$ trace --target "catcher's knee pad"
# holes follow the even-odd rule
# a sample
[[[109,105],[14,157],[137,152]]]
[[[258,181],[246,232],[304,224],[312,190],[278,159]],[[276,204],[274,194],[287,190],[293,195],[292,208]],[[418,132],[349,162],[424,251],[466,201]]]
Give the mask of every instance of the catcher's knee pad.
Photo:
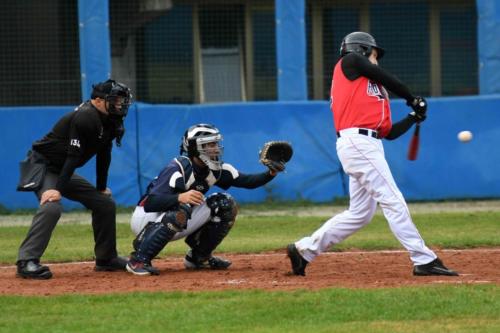
[[[206,201],[211,211],[211,219],[195,232],[187,237],[185,241],[191,247],[193,257],[200,260],[204,260],[210,257],[212,253],[227,235],[234,224],[237,213],[237,206],[235,200],[229,194],[223,193],[215,193],[208,197]]]
[[[206,202],[211,211],[211,221],[216,223],[220,222],[230,224],[234,223],[238,212],[237,204],[233,197],[227,193],[214,193],[207,198]]]
[[[192,210],[190,206],[185,204],[180,204],[178,210],[167,211],[162,218],[161,223],[171,230],[177,232],[181,231],[187,227],[187,221],[191,218],[191,214]]]

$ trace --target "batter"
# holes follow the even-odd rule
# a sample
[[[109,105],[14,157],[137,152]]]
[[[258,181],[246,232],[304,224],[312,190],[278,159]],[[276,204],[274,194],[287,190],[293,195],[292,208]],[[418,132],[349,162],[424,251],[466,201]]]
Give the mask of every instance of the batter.
[[[297,275],[305,275],[305,268],[315,257],[360,229],[371,221],[379,204],[392,232],[398,240],[408,251],[414,266],[413,275],[459,275],[445,266],[432,250],[428,248],[415,226],[404,198],[395,182],[385,158],[381,139],[394,140],[409,130],[411,126],[426,119],[427,104],[424,98],[412,95],[407,87],[390,73],[378,66],[378,61],[384,54],[384,50],[377,45],[374,38],[366,32],[352,32],[344,38],[341,45],[341,57],[334,69],[331,90],[331,107],[338,139],[336,144],[337,154],[345,172],[349,177],[350,206],[347,210],[331,218],[309,237],[305,237],[286,248],[291,261],[293,273]],[[405,99],[413,110],[406,118],[392,125],[389,97],[386,89]]]

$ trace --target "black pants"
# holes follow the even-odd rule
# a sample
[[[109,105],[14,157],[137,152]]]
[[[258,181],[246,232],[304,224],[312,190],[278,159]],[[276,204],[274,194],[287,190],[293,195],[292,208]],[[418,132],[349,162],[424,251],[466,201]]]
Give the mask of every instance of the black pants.
[[[75,173],[71,178],[66,189],[61,195],[68,199],[79,202],[92,211],[92,224],[94,235],[95,246],[94,251],[96,260],[107,260],[117,256],[116,245],[116,208],[115,203],[111,197],[100,192],[84,178]],[[47,202],[40,207],[33,218],[31,226],[24,241],[21,244],[18,255],[18,260],[40,259],[48,246],[52,233],[62,213],[62,205],[60,201],[54,202]],[[36,192],[39,201],[44,191],[55,188],[59,176],[51,172],[47,171],[42,188]]]

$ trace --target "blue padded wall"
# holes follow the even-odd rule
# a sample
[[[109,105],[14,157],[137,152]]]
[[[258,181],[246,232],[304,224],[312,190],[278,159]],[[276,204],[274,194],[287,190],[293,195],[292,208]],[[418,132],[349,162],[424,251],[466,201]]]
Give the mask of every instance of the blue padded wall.
[[[304,199],[320,202],[348,195],[347,180],[336,157],[333,121],[327,102],[275,102],[270,103],[253,103],[167,106],[137,103],[132,107],[126,120],[127,131],[121,148],[114,147],[109,180],[109,184],[118,203],[127,206],[135,205],[150,180],[174,157],[178,155],[180,140],[186,128],[196,123],[205,122],[216,124],[224,136],[224,160],[244,172],[259,172],[266,169],[258,163],[258,150],[267,140],[287,140],[293,143],[295,154],[286,171],[262,189],[249,190],[233,188],[229,190],[241,202],[257,202],[272,198],[284,200]],[[408,161],[406,157],[411,131],[395,141],[384,141],[386,156],[397,182],[406,198],[410,200],[429,200],[459,198],[483,198],[500,197],[500,176],[498,172],[500,137],[500,94],[491,96],[429,99],[429,119],[422,125],[419,157],[417,161]],[[51,108],[0,108],[0,130],[3,135],[1,146],[0,203],[8,208],[37,207],[34,195],[15,191],[18,175],[18,162],[23,159],[32,142],[46,133],[60,116],[73,108],[55,107]],[[401,119],[409,110],[401,100],[393,100],[393,120]],[[79,170],[80,174],[95,182],[95,165],[93,161]],[[475,138],[467,144],[457,141],[457,133],[462,130],[471,130]],[[66,207],[75,207],[73,203],[66,202]]]

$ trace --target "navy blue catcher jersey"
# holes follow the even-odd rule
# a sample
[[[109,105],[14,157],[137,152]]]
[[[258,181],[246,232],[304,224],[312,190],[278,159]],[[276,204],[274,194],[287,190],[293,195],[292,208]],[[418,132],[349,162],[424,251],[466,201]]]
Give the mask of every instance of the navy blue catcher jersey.
[[[216,171],[212,170],[207,167],[200,167],[195,164],[186,156],[180,156],[173,159],[148,186],[145,194],[140,200],[138,205],[145,206],[145,211],[164,211],[175,208],[178,204],[178,194],[192,190],[196,190],[204,194],[214,185],[226,190],[232,186],[251,189],[264,185],[274,178],[268,171],[256,174],[243,174],[230,164],[226,163],[222,163],[221,169]],[[146,210],[148,199],[150,202],[150,208]]]

